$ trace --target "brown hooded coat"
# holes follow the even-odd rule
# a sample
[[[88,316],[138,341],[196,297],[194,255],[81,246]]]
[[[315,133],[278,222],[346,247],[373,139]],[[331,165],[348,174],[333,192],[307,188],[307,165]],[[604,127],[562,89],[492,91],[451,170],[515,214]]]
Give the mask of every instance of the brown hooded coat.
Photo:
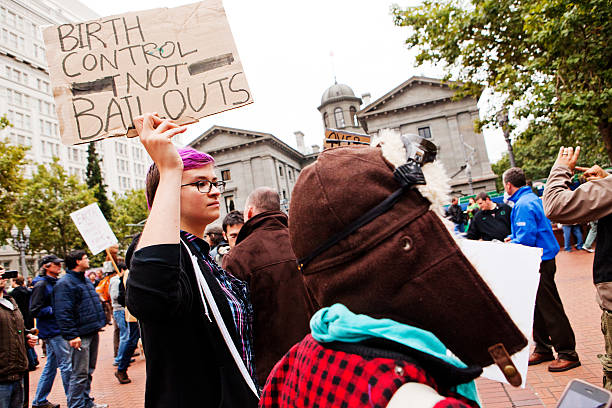
[[[260,385],[264,385],[267,377],[274,366],[291,347],[309,333],[309,320],[314,312],[308,300],[302,276],[298,270],[295,256],[290,245],[286,214],[279,211],[268,211],[259,214],[248,220],[243,226],[237,239],[237,244],[223,259],[223,269],[248,283],[255,316],[254,329],[254,342],[255,364],[257,379]]]

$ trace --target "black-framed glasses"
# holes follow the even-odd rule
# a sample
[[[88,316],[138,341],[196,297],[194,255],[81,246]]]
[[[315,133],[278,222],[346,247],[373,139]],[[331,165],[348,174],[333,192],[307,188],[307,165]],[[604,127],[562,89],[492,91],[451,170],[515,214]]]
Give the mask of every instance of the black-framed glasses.
[[[220,180],[212,182],[208,180],[198,180],[198,181],[181,185],[181,187],[193,185],[197,188],[199,192],[203,194],[207,194],[211,192],[213,184],[222,194],[225,190],[226,183]]]

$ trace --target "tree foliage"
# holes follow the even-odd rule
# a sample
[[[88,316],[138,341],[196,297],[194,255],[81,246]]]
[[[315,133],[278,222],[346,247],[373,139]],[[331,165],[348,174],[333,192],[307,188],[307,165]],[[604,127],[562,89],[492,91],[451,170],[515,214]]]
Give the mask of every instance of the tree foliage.
[[[95,201],[94,194],[85,184],[80,183],[75,176],[68,176],[55,157],[53,163],[46,165],[39,165],[36,172],[31,179],[26,181],[25,187],[16,205],[16,216],[22,225],[28,224],[32,230],[30,240],[30,253],[45,251],[62,256],[72,249],[86,248],[84,243],[70,216],[71,213]]]
[[[143,231],[138,227],[128,226],[128,224],[137,224],[148,217],[148,212],[144,189],[132,190],[125,192],[123,196],[116,195],[114,200],[110,225],[112,229],[119,241],[121,248],[127,248],[131,242],[133,235]]]
[[[5,141],[0,140],[0,243],[4,244],[10,235],[10,228],[16,221],[14,217],[16,198],[22,190],[24,186],[23,170],[26,163],[25,156],[28,148],[23,146],[14,146]],[[4,117],[0,117],[0,130],[11,125]]]
[[[87,186],[94,191],[94,196],[98,203],[102,212],[107,220],[109,220],[111,216],[112,208],[110,203],[106,194],[106,185],[104,184],[99,163],[99,159],[95,149],[95,142],[91,142],[88,147],[88,162],[86,170],[86,178]]]
[[[529,120],[528,130],[515,135],[517,145],[517,162],[521,162],[519,154],[527,154],[526,160],[553,162],[547,159],[556,146],[580,144],[585,152],[584,161],[607,163],[612,160],[612,6],[609,0],[586,0],[579,2],[568,0],[427,0],[420,6],[404,10],[396,6],[392,10],[397,25],[411,28],[406,45],[418,48],[417,65],[426,62],[447,64],[449,69],[448,79],[462,81],[456,97],[479,96],[483,85],[502,96],[501,107],[509,111],[514,122]],[[486,117],[478,126],[499,125],[495,112],[488,112]]]

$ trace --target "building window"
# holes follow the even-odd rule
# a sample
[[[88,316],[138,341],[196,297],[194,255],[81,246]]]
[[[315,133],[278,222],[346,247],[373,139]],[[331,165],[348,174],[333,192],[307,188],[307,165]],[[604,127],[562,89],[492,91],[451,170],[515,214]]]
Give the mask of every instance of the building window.
[[[334,111],[334,113],[336,125],[337,128],[343,128],[345,127],[345,123],[343,115],[342,109],[338,107]]]
[[[353,126],[359,126],[358,123],[358,121],[356,115],[356,108],[352,106],[350,108],[350,115]]]
[[[282,166],[279,166],[279,174],[282,178],[283,174],[283,170]]]
[[[328,114],[326,111],[323,116],[324,124],[325,128],[329,128],[329,119]]]
[[[431,132],[430,127],[420,127],[422,128],[418,128],[418,132],[419,136],[420,136],[427,139],[431,138]]]
[[[283,190],[282,193],[283,199],[285,200],[287,199],[287,195],[285,190]]]
[[[232,195],[228,196],[225,196],[225,200],[226,212],[228,213],[235,210],[235,205],[234,200]]]
[[[225,181],[231,180],[231,174],[230,170],[222,170],[221,173],[222,180]]]

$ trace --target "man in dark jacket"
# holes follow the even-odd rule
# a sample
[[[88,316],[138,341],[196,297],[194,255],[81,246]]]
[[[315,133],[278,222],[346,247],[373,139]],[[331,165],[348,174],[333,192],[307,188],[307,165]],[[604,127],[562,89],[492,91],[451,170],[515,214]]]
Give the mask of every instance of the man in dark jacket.
[[[255,317],[254,328],[255,360],[256,373],[259,384],[263,385],[273,367],[292,346],[303,338],[309,331],[309,321],[313,311],[307,299],[306,290],[289,241],[288,217],[280,211],[280,199],[277,192],[267,187],[262,187],[253,191],[247,199],[245,214],[246,223],[242,227],[238,236],[236,245],[223,260],[225,269],[231,274],[245,281],[249,284]]]
[[[11,297],[16,301],[24,319],[25,326],[28,330],[34,327],[33,317],[29,314],[29,307],[31,292],[28,288],[25,287],[25,280],[20,274],[17,278],[13,279],[12,288],[10,292]]]
[[[43,269],[45,273],[34,285],[30,305],[31,316],[37,319],[37,326],[40,338],[47,342],[47,361],[39,380],[35,397],[32,404],[33,408],[56,408],[60,405],[48,402],[47,397],[51,391],[58,368],[60,369],[62,381],[66,395],[68,395],[71,372],[71,361],[70,348],[67,342],[61,335],[59,327],[56,321],[53,305],[53,290],[58,278],[63,260],[50,253],[39,261],[39,267]]]
[[[465,216],[461,207],[459,204],[459,201],[457,197],[452,197],[451,205],[447,208],[445,216],[450,219],[455,225],[455,233],[461,234],[465,232]]]
[[[4,287],[6,280],[1,278],[4,274],[4,268],[0,265],[0,363],[0,407],[15,408],[22,408],[24,399],[23,379],[28,369],[28,360],[26,352],[24,330],[25,332],[24,320],[16,302],[12,297],[4,295]],[[34,347],[36,339],[28,334],[28,342],[30,347]]]
[[[511,214],[512,208],[505,204],[497,204],[490,199],[486,192],[481,192],[476,197],[476,202],[480,209],[473,217],[467,232],[467,239],[477,240],[481,239],[487,241],[495,239],[503,242],[506,237],[511,234]]]
[[[69,408],[106,408],[107,404],[96,404],[90,396],[91,383],[92,375],[96,365],[99,341],[98,332],[107,323],[100,299],[91,282],[85,278],[84,273],[89,267],[89,260],[84,250],[77,250],[69,253],[64,261],[68,272],[56,284],[54,290],[54,297],[55,315],[62,337],[67,340],[72,350],[71,362],[72,370],[67,400]]]

